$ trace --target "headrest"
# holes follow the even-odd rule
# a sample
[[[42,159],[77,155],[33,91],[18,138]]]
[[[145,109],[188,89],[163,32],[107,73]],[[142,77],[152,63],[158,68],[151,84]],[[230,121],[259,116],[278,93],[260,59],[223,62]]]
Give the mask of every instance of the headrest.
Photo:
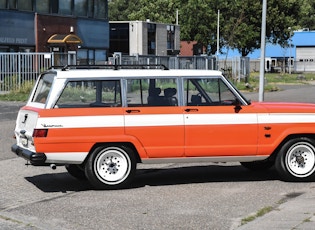
[[[149,91],[149,96],[158,96],[161,92],[161,88],[151,88]]]
[[[176,88],[167,88],[165,89],[164,90],[164,96],[168,97],[172,97],[172,96],[176,95],[177,91]]]

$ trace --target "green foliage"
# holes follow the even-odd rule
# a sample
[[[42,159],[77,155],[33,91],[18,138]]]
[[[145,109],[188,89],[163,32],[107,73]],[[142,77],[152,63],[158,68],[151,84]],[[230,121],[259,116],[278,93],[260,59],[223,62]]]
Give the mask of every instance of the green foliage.
[[[11,91],[7,94],[0,95],[0,100],[5,101],[27,101],[27,100],[34,85],[34,83],[30,81],[26,81],[21,84],[21,88],[19,89],[17,89],[17,88]]]
[[[315,1],[313,0],[302,0],[301,3],[300,14],[299,12],[300,17],[299,17],[296,25],[296,29],[307,28],[311,30],[315,30],[315,17],[314,19],[315,11]]]
[[[261,209],[254,215],[252,215],[242,219],[241,224],[242,225],[243,225],[256,219],[257,218],[262,216],[274,210],[274,208],[270,206],[266,206],[268,207],[265,207]]]
[[[314,73],[306,73],[302,75],[300,74],[286,74],[270,73],[266,73],[265,76],[264,90],[267,92],[276,91],[280,90],[280,86],[278,85],[293,84],[309,84],[309,82],[315,80],[315,76]],[[252,91],[258,91],[259,87],[259,73],[252,73],[248,80],[249,80],[248,83],[242,82],[244,81],[234,83],[239,90]]]
[[[260,48],[262,8],[262,1],[241,0],[155,0],[113,0],[109,2],[109,16],[110,20],[144,20],[149,19],[154,22],[171,23],[175,23],[177,8],[179,12],[179,24],[181,28],[181,40],[192,41],[196,41],[205,46],[211,45],[209,54],[216,54],[217,45],[217,24],[218,10],[220,10],[220,47],[226,46],[232,49],[237,49],[244,57],[256,49]],[[312,0],[267,0],[267,21],[266,36],[269,41],[273,43],[278,43],[284,47],[288,46],[288,41],[292,30],[306,27],[315,29],[315,21],[313,16],[315,13],[315,2]]]

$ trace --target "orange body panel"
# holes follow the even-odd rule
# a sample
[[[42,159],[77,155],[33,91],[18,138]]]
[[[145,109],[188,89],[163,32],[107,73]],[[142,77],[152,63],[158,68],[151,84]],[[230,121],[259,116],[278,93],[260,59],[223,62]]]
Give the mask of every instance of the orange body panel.
[[[287,135],[298,133],[314,133],[315,127],[314,123],[275,123],[259,124],[257,114],[265,114],[267,120],[269,115],[263,106],[254,103],[245,107],[244,105],[240,111],[236,111],[234,106],[162,107],[103,108],[45,109],[40,110],[29,107],[25,108],[39,112],[39,119],[52,118],[68,119],[69,123],[74,119],[80,119],[87,116],[87,124],[77,124],[79,127],[66,127],[67,123],[62,124],[63,128],[49,127],[60,123],[45,123],[49,130],[47,138],[33,138],[37,152],[89,152],[96,143],[130,142],[135,146],[141,158],[160,158],[226,156],[239,156],[270,155]],[[95,119],[106,120],[107,116],[116,117],[120,125],[116,126],[95,126]],[[285,110],[270,106],[273,113],[279,113]],[[89,121],[94,124],[89,128]]]

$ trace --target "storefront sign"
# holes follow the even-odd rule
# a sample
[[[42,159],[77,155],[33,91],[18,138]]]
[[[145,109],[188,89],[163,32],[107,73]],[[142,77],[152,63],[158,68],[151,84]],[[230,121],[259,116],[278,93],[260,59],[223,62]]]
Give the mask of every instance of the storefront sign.
[[[20,38],[4,37],[0,37],[0,43],[7,44],[27,44],[27,40],[29,39],[25,38]]]
[[[35,44],[34,23],[34,19],[35,15],[30,13],[19,12],[11,11],[0,11],[0,16],[1,20],[0,27],[0,45],[34,46]]]

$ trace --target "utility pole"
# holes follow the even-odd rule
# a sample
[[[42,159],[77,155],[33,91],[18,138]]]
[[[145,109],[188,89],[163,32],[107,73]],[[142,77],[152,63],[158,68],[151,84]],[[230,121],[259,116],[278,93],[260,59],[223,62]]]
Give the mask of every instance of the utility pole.
[[[220,10],[218,10],[217,26],[217,45],[216,58],[217,66],[217,70],[219,70],[219,40],[220,36],[219,32],[220,34],[219,20],[220,14]]]
[[[266,18],[267,4],[267,0],[263,0],[262,15],[261,35],[261,48],[260,65],[260,69],[259,88],[259,100],[260,102],[264,101],[264,85],[265,67],[264,69],[265,63],[265,46],[266,28]]]

